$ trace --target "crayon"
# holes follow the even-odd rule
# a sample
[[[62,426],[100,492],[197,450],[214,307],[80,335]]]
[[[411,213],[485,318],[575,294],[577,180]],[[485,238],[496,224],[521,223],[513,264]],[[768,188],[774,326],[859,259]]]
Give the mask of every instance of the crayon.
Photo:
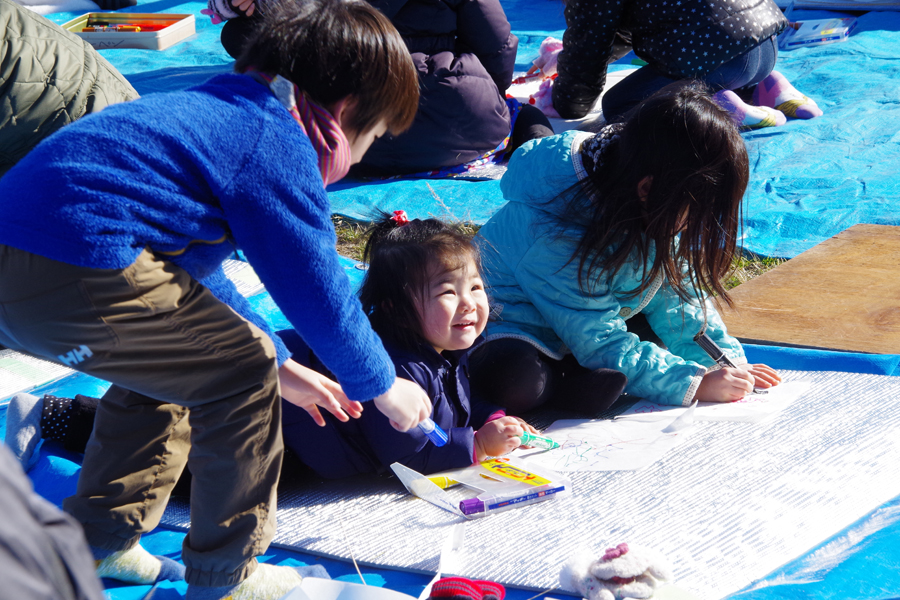
[[[126,25],[93,25],[85,26],[82,31],[85,32],[141,32],[142,30],[141,26],[131,25]]]

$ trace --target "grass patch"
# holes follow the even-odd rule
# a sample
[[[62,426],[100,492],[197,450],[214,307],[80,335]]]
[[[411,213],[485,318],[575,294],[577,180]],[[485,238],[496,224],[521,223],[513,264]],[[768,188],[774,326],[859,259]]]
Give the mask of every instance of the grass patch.
[[[358,261],[362,260],[363,252],[365,245],[365,233],[368,227],[368,223],[361,222],[338,215],[333,215],[332,219],[337,235],[337,247],[338,253],[344,256]]]
[[[765,257],[750,257],[737,256],[732,264],[733,270],[732,275],[726,278],[725,285],[726,290],[730,290],[772,269],[785,262],[785,259]]]

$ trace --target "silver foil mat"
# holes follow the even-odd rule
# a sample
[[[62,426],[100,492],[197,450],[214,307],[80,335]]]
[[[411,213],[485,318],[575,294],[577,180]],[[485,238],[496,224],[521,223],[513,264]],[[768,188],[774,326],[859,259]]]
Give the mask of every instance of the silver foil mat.
[[[709,600],[726,597],[809,550],[900,493],[900,378],[844,372],[782,372],[784,379],[813,381],[809,392],[768,423],[697,422],[689,438],[661,460],[641,471],[573,473],[574,494],[467,522],[464,565],[458,575],[496,581],[509,586],[539,590],[556,587],[561,565],[584,545],[599,557],[605,547],[623,542],[642,544],[664,553],[672,563],[678,584]],[[407,494],[397,480],[373,477],[331,482],[311,482],[288,487],[280,493],[276,545],[347,560],[352,556],[365,565],[435,573],[442,544],[460,518]],[[181,530],[189,525],[189,508],[184,501],[172,500],[162,523]]]

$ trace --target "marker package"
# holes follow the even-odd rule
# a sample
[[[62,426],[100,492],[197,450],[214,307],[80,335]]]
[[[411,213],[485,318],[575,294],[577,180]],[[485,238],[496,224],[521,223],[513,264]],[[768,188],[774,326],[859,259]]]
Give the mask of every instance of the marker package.
[[[475,518],[506,510],[552,499],[562,496],[571,491],[572,485],[570,478],[550,469],[512,457],[500,457],[481,462],[466,468],[443,472],[440,475],[457,482],[467,489],[457,492],[459,510],[469,518]],[[470,496],[472,491],[478,494],[474,497]]]

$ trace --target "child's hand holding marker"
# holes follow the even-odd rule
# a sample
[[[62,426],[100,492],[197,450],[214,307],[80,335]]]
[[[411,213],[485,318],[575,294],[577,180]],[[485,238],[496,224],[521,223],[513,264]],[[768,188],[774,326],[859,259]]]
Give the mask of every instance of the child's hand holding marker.
[[[501,456],[521,446],[552,449],[560,445],[549,438],[540,435],[534,427],[517,417],[505,416],[487,423],[476,431],[475,441],[477,461],[482,461],[491,456]]]
[[[481,461],[493,456],[501,456],[510,452],[521,445],[522,425],[519,419],[509,416],[505,416],[486,423],[475,432],[475,450],[477,461]]]

